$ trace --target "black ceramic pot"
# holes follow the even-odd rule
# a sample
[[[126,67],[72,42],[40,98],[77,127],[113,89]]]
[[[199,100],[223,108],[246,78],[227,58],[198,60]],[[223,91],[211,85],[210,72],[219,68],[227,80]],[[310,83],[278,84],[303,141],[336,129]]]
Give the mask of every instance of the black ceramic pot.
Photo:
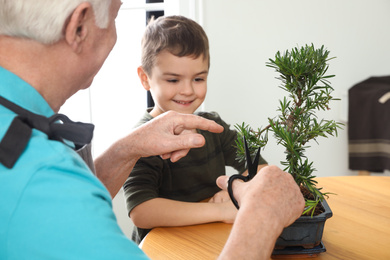
[[[321,203],[325,211],[317,216],[302,216],[299,218],[292,224],[283,230],[282,234],[279,237],[276,242],[275,249],[282,249],[288,247],[293,247],[300,246],[306,249],[316,247],[320,245],[323,233],[325,222],[328,218],[332,217],[333,214],[325,199]]]

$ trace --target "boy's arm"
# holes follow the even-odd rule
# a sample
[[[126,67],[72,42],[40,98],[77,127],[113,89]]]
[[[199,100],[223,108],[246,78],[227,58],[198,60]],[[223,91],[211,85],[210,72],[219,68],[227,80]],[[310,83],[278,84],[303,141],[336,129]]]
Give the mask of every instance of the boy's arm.
[[[144,202],[135,207],[130,213],[130,216],[134,224],[138,227],[148,229],[160,226],[177,226],[192,225],[212,222],[221,221],[227,223],[233,223],[237,212],[237,210],[231,201],[227,201],[222,203],[193,202],[184,202],[161,198],[155,198]]]

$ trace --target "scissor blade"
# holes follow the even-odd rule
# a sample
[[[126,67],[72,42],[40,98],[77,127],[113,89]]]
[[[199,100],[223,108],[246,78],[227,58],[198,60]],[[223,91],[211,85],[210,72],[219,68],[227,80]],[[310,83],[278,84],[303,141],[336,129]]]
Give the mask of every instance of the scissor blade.
[[[248,174],[251,180],[257,173],[257,169],[260,155],[260,147],[259,147],[254,160],[252,163],[252,161],[250,153],[247,142],[245,136],[244,137],[244,141],[246,158],[248,170]]]
[[[256,154],[253,164],[252,163],[251,168],[248,168],[248,173],[251,177],[252,178],[257,174],[257,170],[259,161],[260,153],[260,147],[259,147]]]

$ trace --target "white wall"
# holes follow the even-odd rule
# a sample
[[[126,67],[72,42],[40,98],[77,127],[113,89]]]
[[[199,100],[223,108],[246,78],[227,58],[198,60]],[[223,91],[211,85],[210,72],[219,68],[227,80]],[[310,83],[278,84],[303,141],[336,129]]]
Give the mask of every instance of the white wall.
[[[390,0],[329,0],[325,1],[313,0],[276,0],[272,1],[258,0],[213,0],[203,2],[203,17],[201,22],[209,38],[211,50],[211,68],[208,85],[208,92],[204,107],[208,111],[213,110],[218,111],[224,120],[231,124],[246,122],[256,128],[267,124],[267,117],[275,117],[278,101],[285,92],[279,88],[279,81],[274,78],[279,75],[264,64],[279,50],[283,51],[295,47],[313,43],[317,47],[324,45],[336,59],[330,61],[329,73],[337,76],[331,80],[335,96],[344,100],[331,103],[331,110],[319,116],[344,122],[347,118],[347,90],[356,83],[372,76],[390,75]],[[346,125],[337,138],[318,139],[319,145],[313,143],[307,154],[317,170],[316,176],[352,175],[357,173],[348,170],[348,141]],[[269,163],[279,165],[280,160],[284,160],[283,149],[273,144],[262,153]]]
[[[265,63],[279,50],[283,51],[301,45],[313,43],[317,46],[324,44],[337,59],[331,61],[329,72],[337,76],[331,81],[337,97],[345,98],[347,91],[352,85],[373,75],[389,75],[390,45],[390,0],[275,0],[271,1],[259,0],[177,0],[180,4],[179,13],[195,19],[203,26],[209,37],[211,49],[211,70],[209,78],[209,89],[204,109],[218,111],[224,120],[233,125],[244,121],[257,128],[266,124],[267,117],[275,116],[278,100],[284,92],[278,88],[277,75],[272,69],[265,67]],[[140,112],[131,109],[127,106],[145,97],[136,75],[136,68],[139,54],[129,54],[133,40],[138,46],[142,33],[135,25],[136,14],[128,14],[124,11],[118,17],[118,43],[89,90],[80,92],[69,100],[62,110],[74,120],[93,121],[96,125],[95,140],[104,140],[94,146],[97,155],[111,143],[129,130],[139,117],[138,113],[143,112],[143,105],[139,105]],[[309,159],[313,160],[318,171],[316,176],[328,176],[357,174],[348,170],[347,127],[341,131],[338,138],[319,139],[319,145],[314,143],[308,153]],[[126,213],[122,189],[114,200],[114,209],[121,227],[127,236],[131,235],[132,224]],[[330,113],[324,114],[327,118],[344,121],[347,117],[346,109],[347,99],[340,102],[334,102]],[[271,164],[278,164],[283,158],[283,150],[271,144],[262,154]],[[92,92],[93,101],[91,106],[97,110],[92,114],[88,108],[82,108],[90,99],[89,92]],[[127,79],[134,73],[134,80]],[[124,120],[113,116],[125,116]],[[100,93],[102,97],[95,98]]]

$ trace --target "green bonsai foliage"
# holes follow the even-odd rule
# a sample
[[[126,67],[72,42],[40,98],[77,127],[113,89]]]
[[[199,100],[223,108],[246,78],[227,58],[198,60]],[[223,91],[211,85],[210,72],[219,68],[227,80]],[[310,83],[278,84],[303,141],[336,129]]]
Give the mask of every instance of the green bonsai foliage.
[[[323,46],[316,50],[313,44],[299,48],[295,48],[282,54],[277,52],[274,59],[269,59],[265,66],[275,69],[280,75],[278,78],[282,83],[280,87],[289,93],[280,101],[280,105],[277,110],[281,113],[277,117],[268,119],[269,125],[256,131],[246,124],[236,125],[239,136],[236,143],[238,150],[237,156],[238,160],[244,160],[245,154],[242,138],[245,135],[253,159],[257,148],[266,146],[269,132],[272,132],[277,142],[285,147],[286,160],[281,162],[287,172],[291,173],[297,183],[301,188],[305,188],[312,194],[311,198],[306,198],[306,207],[303,214],[313,214],[317,205],[328,194],[320,192],[322,188],[316,188],[313,163],[309,161],[305,155],[305,150],[310,147],[308,143],[312,140],[316,142],[318,137],[326,137],[330,135],[337,135],[337,130],[342,124],[333,120],[317,119],[316,112],[322,110],[329,110],[329,102],[333,100],[340,100],[330,96],[333,90],[328,80],[335,75],[326,75],[328,68],[328,61],[334,58],[329,58],[329,52]]]

